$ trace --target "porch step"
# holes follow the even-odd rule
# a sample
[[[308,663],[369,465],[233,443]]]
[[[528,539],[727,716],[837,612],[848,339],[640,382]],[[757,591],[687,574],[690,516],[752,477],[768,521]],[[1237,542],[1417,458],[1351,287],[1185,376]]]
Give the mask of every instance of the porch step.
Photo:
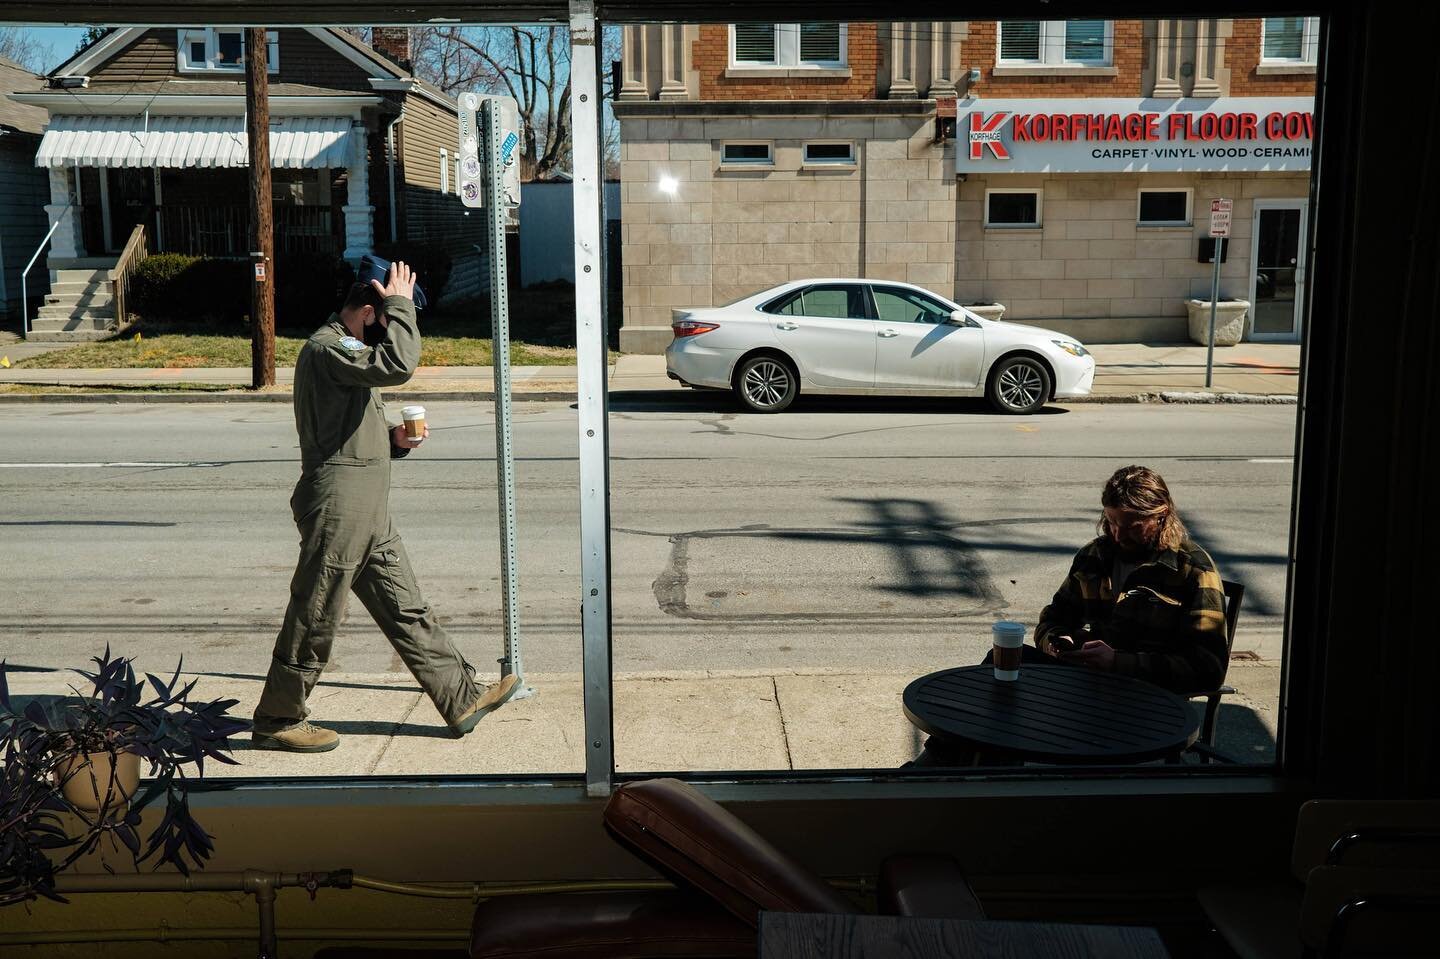
[[[97,287],[84,292],[70,293],[64,292],[47,294],[44,299],[42,307],[91,308],[101,308],[108,307],[114,299],[107,288]]]
[[[63,269],[50,271],[52,284],[67,283],[101,283],[108,282],[108,272],[113,266],[100,269]]]
[[[94,257],[60,258],[50,257],[47,261],[48,268],[52,271],[82,269],[96,270],[101,269],[112,269],[118,262],[118,257]]]
[[[114,310],[108,304],[102,305],[62,305],[43,305],[37,312],[37,319],[62,320],[70,318],[99,319],[114,320]]]
[[[93,281],[58,281],[51,284],[50,289],[52,295],[79,295],[95,291],[107,291],[111,288],[108,280],[97,280]]]
[[[108,329],[90,329],[56,330],[32,329],[26,338],[27,342],[50,343],[64,343],[97,342],[114,338],[118,331],[112,327]]]

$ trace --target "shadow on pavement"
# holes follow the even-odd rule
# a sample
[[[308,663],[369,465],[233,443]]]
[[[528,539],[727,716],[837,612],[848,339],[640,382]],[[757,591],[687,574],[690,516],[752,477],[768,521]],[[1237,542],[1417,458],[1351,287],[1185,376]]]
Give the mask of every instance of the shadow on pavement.
[[[986,414],[997,417],[1010,417],[994,410],[987,401],[977,398],[855,396],[807,396],[802,394],[786,412],[821,414],[887,413]],[[615,390],[609,394],[609,407],[612,412],[690,412],[747,413],[728,391]],[[1072,411],[1058,406],[1047,406],[1031,416],[1064,415]]]

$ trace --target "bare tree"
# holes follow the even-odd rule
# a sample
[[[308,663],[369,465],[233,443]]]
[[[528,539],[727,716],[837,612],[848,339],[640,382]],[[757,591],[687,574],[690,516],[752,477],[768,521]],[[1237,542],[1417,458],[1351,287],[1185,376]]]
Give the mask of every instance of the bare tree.
[[[568,33],[563,27],[535,26],[527,27],[425,27],[412,30],[411,47],[417,74],[450,94],[479,89],[515,98],[524,129],[521,142],[521,176],[524,181],[548,179],[572,166],[572,133],[570,91],[570,50]],[[618,48],[618,30],[612,38],[607,31],[605,53],[612,55]]]
[[[55,56],[53,48],[48,44],[42,42],[32,31],[18,27],[0,27],[0,56],[5,58],[38,75],[42,75],[54,65]]]

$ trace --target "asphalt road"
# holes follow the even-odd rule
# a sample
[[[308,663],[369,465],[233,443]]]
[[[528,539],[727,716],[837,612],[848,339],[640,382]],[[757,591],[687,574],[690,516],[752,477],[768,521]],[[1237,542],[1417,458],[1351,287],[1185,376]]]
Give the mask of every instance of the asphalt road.
[[[770,417],[736,413],[726,397],[668,394],[612,402],[613,641],[616,670],[648,671],[882,667],[928,669],[976,659],[988,643],[988,623],[1002,617],[1032,623],[1063,577],[1074,549],[1093,535],[1101,483],[1115,467],[1138,461],[1165,475],[1195,536],[1247,590],[1237,647],[1278,658],[1291,498],[1294,406],[1087,405],[1021,418],[995,416],[977,404],[932,401],[812,400],[793,413]],[[291,412],[287,404],[0,405],[0,567],[6,580],[0,651],[13,667],[79,666],[107,643],[159,673],[184,653],[187,670],[244,675],[263,673],[285,603],[298,542],[287,504],[299,468]],[[433,403],[430,442],[396,467],[391,506],[426,594],[463,649],[485,670],[500,654],[502,633],[493,420],[489,403]],[[521,403],[516,408],[521,622],[527,671],[570,672],[580,670],[577,413],[565,403]],[[355,602],[331,665],[347,672],[400,672],[400,662]]]

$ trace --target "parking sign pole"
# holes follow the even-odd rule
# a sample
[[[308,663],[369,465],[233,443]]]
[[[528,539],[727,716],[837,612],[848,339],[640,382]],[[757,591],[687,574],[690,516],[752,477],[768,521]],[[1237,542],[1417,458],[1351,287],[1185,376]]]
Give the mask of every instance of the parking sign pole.
[[[1213,357],[1215,341],[1215,331],[1219,294],[1220,272],[1223,244],[1228,242],[1232,204],[1230,199],[1220,198],[1211,201],[1211,212],[1210,235],[1213,241],[1212,252],[1213,271],[1212,276],[1211,304],[1207,342],[1207,358],[1205,388],[1211,388],[1213,381]]]
[[[499,662],[501,676],[517,675],[518,687],[512,698],[519,699],[535,695],[535,690],[524,681],[519,620],[517,525],[513,451],[510,336],[505,225],[509,206],[504,183],[508,165],[516,162],[517,131],[504,129],[502,106],[498,99],[468,92],[460,97],[460,160],[456,179],[462,203],[468,208],[483,210],[487,231],[491,303],[496,457],[504,628],[504,650]]]

